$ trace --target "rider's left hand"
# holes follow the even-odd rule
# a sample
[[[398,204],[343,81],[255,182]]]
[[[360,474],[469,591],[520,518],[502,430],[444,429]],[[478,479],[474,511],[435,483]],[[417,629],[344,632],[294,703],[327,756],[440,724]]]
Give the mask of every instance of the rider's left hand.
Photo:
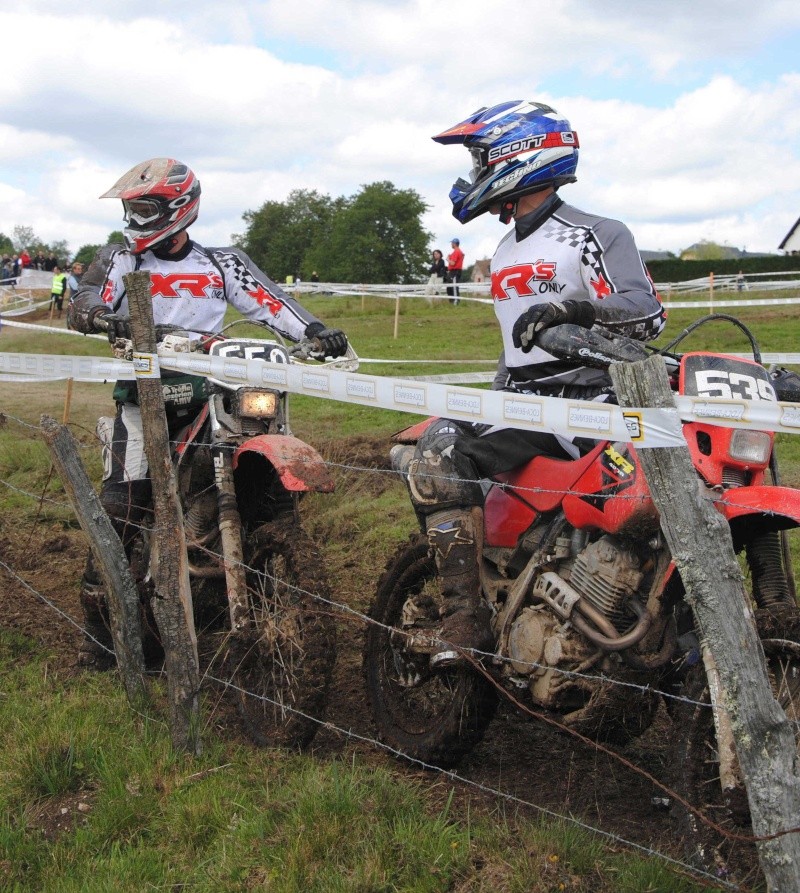
[[[552,302],[533,305],[520,315],[514,324],[512,331],[512,341],[515,347],[520,348],[526,353],[534,347],[536,334],[545,329],[564,324],[573,323],[590,329],[595,321],[595,310],[591,302],[569,300],[562,303]]]
[[[343,355],[347,352],[348,343],[346,335],[341,330],[326,328],[322,322],[315,322],[308,325],[305,331],[305,337],[318,341],[320,346],[320,351],[329,357],[335,358]]]

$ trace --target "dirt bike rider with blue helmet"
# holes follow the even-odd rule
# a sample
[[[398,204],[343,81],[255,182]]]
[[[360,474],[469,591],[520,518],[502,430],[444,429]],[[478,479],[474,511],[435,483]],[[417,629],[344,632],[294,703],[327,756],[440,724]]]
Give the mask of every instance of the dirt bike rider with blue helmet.
[[[68,327],[84,333],[105,332],[113,345],[117,338],[130,338],[130,325],[124,276],[137,269],[150,272],[153,316],[155,326],[174,326],[197,333],[221,331],[229,304],[249,318],[264,322],[291,341],[315,337],[326,356],[339,357],[347,351],[347,337],[340,330],[330,329],[272,281],[238,247],[204,248],[189,238],[187,229],[198,217],[201,187],[191,168],[174,159],[162,157],[142,162],[123,175],[102,198],[119,198],[123,203],[125,245],[114,243],[101,248],[84,276],[67,309]],[[151,495],[135,381],[118,381],[115,388],[116,418],[99,420],[98,433],[103,444],[104,474],[100,499],[127,550],[149,508]],[[98,670],[112,665],[114,658],[106,618],[105,597],[90,555],[82,582],[80,597],[87,635],[79,653],[79,664]],[[189,423],[204,403],[202,378],[165,373],[165,404],[171,433]]]
[[[654,339],[666,322],[661,302],[642,262],[630,231],[620,222],[584,212],[564,203],[557,190],[575,181],[579,150],[578,136],[567,120],[546,104],[515,100],[482,109],[432,139],[443,144],[463,144],[473,157],[470,179],[458,178],[450,193],[454,216],[463,224],[486,212],[498,215],[503,225],[513,221],[513,229],[500,241],[491,263],[491,290],[504,344],[492,389],[584,400],[606,400],[613,394],[606,372],[559,361],[534,343],[538,331],[568,322],[588,328],[596,326],[642,340]],[[406,468],[411,500],[421,525],[427,534],[443,586],[441,650],[430,658],[432,667],[447,666],[463,659],[464,650],[493,651],[490,608],[481,595],[479,570],[483,539],[483,490],[480,480],[520,467],[539,454],[567,459],[579,456],[590,444],[554,434],[438,419],[423,433]]]

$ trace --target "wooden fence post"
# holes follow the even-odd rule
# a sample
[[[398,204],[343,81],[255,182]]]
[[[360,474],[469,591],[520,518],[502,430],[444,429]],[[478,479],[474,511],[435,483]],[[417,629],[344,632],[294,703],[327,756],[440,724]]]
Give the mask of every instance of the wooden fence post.
[[[79,522],[90,542],[96,566],[105,587],[117,664],[130,704],[136,709],[142,709],[147,700],[138,590],[132,577],[122,544],[101,503],[81,462],[75,441],[69,430],[45,414],[41,420],[41,431],[50,451],[52,460],[74,509]]]
[[[768,836],[797,826],[800,813],[800,778],[796,773],[797,751],[793,730],[771,690],[760,643],[726,520],[698,490],[700,483],[686,447],[644,448],[637,453],[660,517],[661,527],[686,590],[686,594],[719,671],[722,692],[721,703],[730,720],[741,772],[748,793],[754,837]],[[675,408],[662,357],[655,356],[632,364],[614,363],[609,371],[621,406]],[[771,891],[800,890],[800,834],[793,833],[757,843],[761,866]]]
[[[164,649],[169,691],[171,736],[174,747],[197,753],[201,751],[199,705],[199,665],[183,518],[171,459],[151,304],[150,275],[145,271],[136,271],[123,276],[128,298],[134,347],[134,358],[145,447],[152,484],[154,508],[154,525],[151,546],[155,590],[152,605]]]

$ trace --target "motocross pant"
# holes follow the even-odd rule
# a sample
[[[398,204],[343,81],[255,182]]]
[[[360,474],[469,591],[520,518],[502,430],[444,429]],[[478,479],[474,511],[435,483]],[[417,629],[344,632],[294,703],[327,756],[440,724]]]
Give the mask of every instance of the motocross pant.
[[[98,420],[97,433],[101,442],[104,472],[100,495],[100,501],[121,541],[128,559],[135,536],[142,525],[150,526],[152,522],[152,493],[144,447],[140,408],[136,404],[118,403],[115,418],[103,417]],[[91,551],[88,556],[81,584],[80,599],[86,629],[89,634],[82,648],[82,656],[103,658],[102,651],[111,646],[106,597]]]

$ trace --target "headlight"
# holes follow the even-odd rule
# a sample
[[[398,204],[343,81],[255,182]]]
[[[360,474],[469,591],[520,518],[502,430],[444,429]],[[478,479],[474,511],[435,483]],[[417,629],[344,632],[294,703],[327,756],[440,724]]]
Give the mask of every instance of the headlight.
[[[245,418],[252,418],[263,419],[276,417],[278,403],[278,396],[276,392],[268,390],[247,389],[237,391],[237,407],[238,415]]]
[[[768,463],[772,448],[772,437],[769,433],[760,431],[751,431],[743,429],[736,429],[731,438],[728,451],[731,458],[743,463],[758,465],[764,465]]]

